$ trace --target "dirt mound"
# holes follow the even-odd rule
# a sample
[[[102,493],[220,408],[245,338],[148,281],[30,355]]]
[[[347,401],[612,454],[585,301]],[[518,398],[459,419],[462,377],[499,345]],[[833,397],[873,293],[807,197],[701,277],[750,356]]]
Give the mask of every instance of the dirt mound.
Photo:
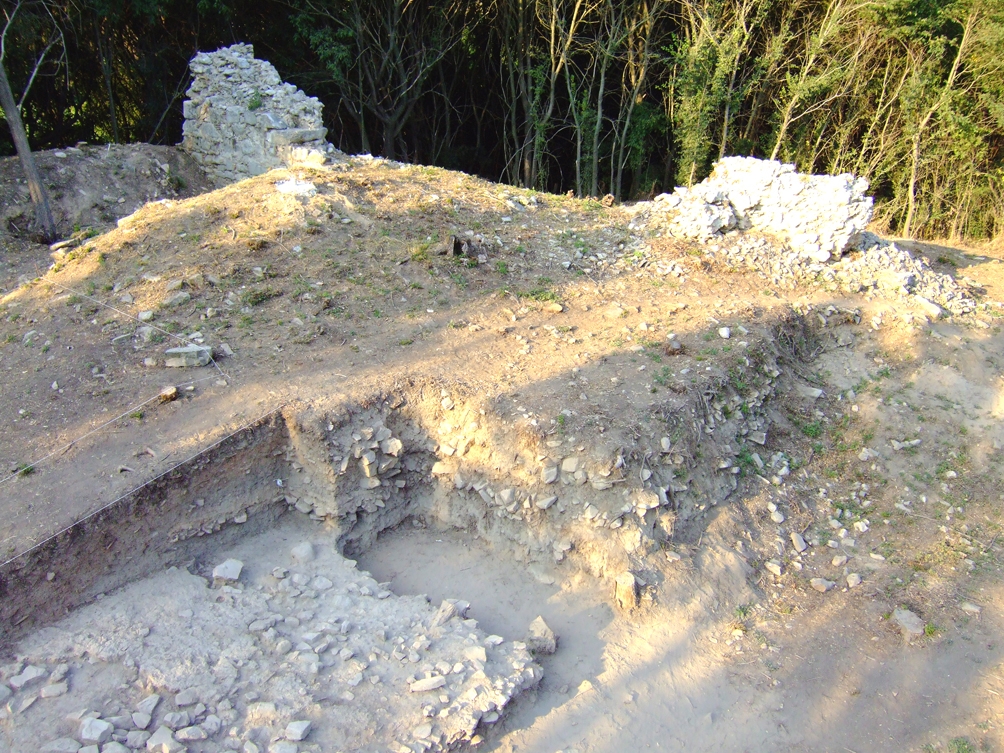
[[[82,240],[101,233],[148,202],[194,196],[208,189],[211,185],[198,166],[186,153],[174,147],[138,144],[99,146],[84,145],[34,153],[37,164],[48,189],[58,232],[62,238]],[[50,263],[47,247],[33,241],[34,210],[20,163],[16,157],[0,158],[0,246],[3,250],[3,265],[0,269],[0,289],[8,290],[22,279],[32,279],[47,269]]]

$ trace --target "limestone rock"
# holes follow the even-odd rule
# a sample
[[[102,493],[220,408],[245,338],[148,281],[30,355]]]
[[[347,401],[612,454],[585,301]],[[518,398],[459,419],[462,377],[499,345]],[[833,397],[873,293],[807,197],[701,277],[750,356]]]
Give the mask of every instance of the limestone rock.
[[[449,620],[458,615],[458,610],[455,604],[445,599],[441,604],[439,609],[430,622],[430,627],[435,627],[445,625]]]
[[[200,345],[188,345],[167,349],[165,353],[166,357],[165,366],[173,368],[187,368],[206,366],[212,361],[213,351],[211,347]]]
[[[191,294],[186,291],[180,291],[171,295],[164,299],[161,305],[166,308],[174,308],[183,305],[191,300]]]
[[[44,686],[41,690],[40,693],[41,698],[52,698],[64,695],[68,692],[68,685],[65,681]]]
[[[148,696],[138,703],[136,707],[137,712],[149,715],[153,714],[162,697],[157,694],[153,694]]]
[[[558,638],[554,632],[547,624],[541,615],[539,616],[530,623],[525,641],[528,648],[535,654],[552,654],[556,651]]]
[[[230,558],[215,567],[213,571],[213,575],[214,581],[227,582],[238,582],[243,568],[243,563],[236,559]]]
[[[291,721],[285,728],[285,736],[287,740],[294,741],[301,741],[305,739],[309,733],[311,728],[311,722],[308,720]]]
[[[152,719],[152,715],[140,712],[136,712],[131,715],[133,726],[138,730],[145,730],[149,725]]]
[[[151,753],[180,753],[185,750],[185,746],[176,740],[171,730],[165,726],[160,726],[151,736],[146,743],[147,750]]]
[[[629,611],[637,607],[639,599],[639,590],[637,578],[633,573],[627,571],[616,577],[615,584],[615,602],[620,609]]]
[[[151,735],[152,734],[144,730],[132,730],[127,733],[126,742],[127,747],[134,750],[144,748]]]
[[[418,680],[409,686],[409,690],[414,693],[419,692],[425,692],[441,688],[446,685],[446,678],[442,676],[434,676],[432,677]]]
[[[193,742],[207,739],[208,735],[200,726],[190,726],[178,730],[175,734],[176,739],[183,742]]]
[[[924,635],[925,629],[925,623],[916,613],[904,608],[897,608],[893,613],[892,618],[901,629],[905,637],[910,638]]]
[[[107,742],[111,737],[115,727],[107,721],[95,718],[86,718],[81,723],[78,733],[78,738],[85,743],[95,743],[99,744]]]
[[[32,665],[29,665],[20,673],[10,678],[9,682],[11,687],[17,692],[39,682],[47,677],[48,673],[44,668]]]
[[[821,593],[827,592],[835,586],[835,582],[819,577],[810,579],[810,584],[813,589]]]

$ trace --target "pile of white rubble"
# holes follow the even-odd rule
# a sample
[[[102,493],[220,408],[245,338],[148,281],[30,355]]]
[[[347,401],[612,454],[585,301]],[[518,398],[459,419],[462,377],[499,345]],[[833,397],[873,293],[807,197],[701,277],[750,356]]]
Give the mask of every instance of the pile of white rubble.
[[[852,175],[809,175],[796,172],[793,165],[747,157],[728,157],[717,162],[709,177],[692,188],[679,188],[633,207],[634,217],[628,228],[648,235],[673,237],[704,242],[706,255],[727,265],[754,269],[774,284],[786,288],[801,284],[820,284],[847,292],[874,292],[881,295],[907,297],[934,319],[944,310],[954,314],[972,313],[977,307],[970,285],[932,269],[928,261],[865,230],[872,217],[872,198],[866,195],[868,181]]]
[[[800,255],[819,263],[838,258],[855,244],[872,217],[872,198],[866,195],[868,181],[849,174],[837,175],[809,175],[796,172],[793,165],[747,157],[728,157],[717,162],[709,177],[692,188],[677,187],[672,194],[661,194],[639,213],[639,220],[650,226],[662,227],[670,234],[691,239],[709,238],[733,230],[757,230],[777,237]]]

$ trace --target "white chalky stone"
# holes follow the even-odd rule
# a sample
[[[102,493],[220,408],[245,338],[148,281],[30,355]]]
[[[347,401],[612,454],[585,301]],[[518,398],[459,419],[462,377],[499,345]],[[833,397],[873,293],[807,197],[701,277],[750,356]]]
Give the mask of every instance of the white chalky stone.
[[[442,676],[436,676],[430,678],[422,679],[415,682],[410,685],[410,692],[424,692],[438,689],[446,685],[446,678]]]
[[[301,741],[306,738],[310,731],[312,723],[308,720],[300,720],[298,721],[290,722],[285,729],[285,736],[287,740],[296,741]]]
[[[114,730],[114,726],[110,723],[104,720],[93,718],[88,718],[83,720],[79,729],[78,736],[81,741],[87,743],[103,743],[109,740]]]
[[[244,565],[241,561],[231,558],[216,566],[213,571],[213,579],[229,582],[235,582],[239,580]]]

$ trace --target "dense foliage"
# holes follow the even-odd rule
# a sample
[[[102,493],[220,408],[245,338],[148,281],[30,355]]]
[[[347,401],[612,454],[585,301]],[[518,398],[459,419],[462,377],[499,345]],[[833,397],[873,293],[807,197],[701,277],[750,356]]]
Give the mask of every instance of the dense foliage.
[[[342,149],[440,165],[541,189],[634,198],[701,180],[720,155],[747,154],[793,161],[802,171],[859,173],[871,180],[885,229],[923,237],[994,239],[1004,231],[1002,136],[1004,132],[1004,0],[327,0],[0,0],[7,19],[3,57],[34,147],[46,148],[84,140],[178,142],[188,60],[195,52],[246,40],[287,79],[324,101],[331,140]],[[0,150],[12,152],[7,133],[2,132]]]

